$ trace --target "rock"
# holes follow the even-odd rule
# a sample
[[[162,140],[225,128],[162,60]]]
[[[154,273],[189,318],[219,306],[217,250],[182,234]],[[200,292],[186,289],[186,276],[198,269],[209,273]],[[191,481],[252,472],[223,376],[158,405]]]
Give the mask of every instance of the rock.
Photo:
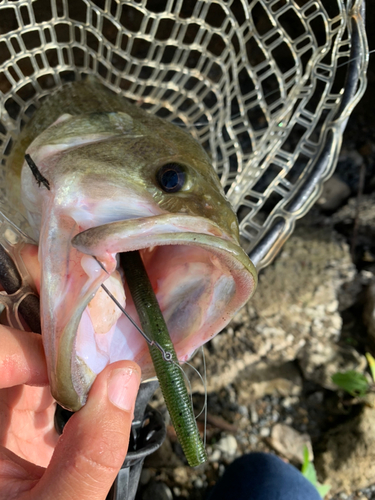
[[[324,392],[322,391],[317,391],[307,397],[309,404],[315,406],[321,406],[324,400]]]
[[[188,480],[188,477],[187,468],[182,466],[180,467],[176,467],[173,471],[174,479],[176,483],[181,485],[185,485]]]
[[[151,470],[145,467],[142,470],[140,478],[140,483],[141,485],[145,485],[150,482],[150,481],[153,476]]]
[[[357,150],[353,149],[348,150],[344,146],[340,152],[339,160],[340,162],[345,160],[350,159],[353,165],[358,168],[362,165],[363,161],[363,157]]]
[[[239,405],[238,408],[238,413],[244,417],[247,418],[249,417],[249,413],[248,408],[244,405]]]
[[[374,192],[368,195],[362,195],[359,201],[359,207],[358,207],[360,216],[359,221],[359,228],[371,228],[375,231],[375,212],[374,208],[375,202],[375,194]],[[332,215],[332,219],[335,224],[341,223],[346,224],[352,224],[356,216],[357,208],[357,198],[351,198],[346,205],[339,210],[339,211]]]
[[[375,409],[364,405],[359,416],[329,431],[322,441],[325,446],[325,451],[316,457],[315,464],[318,474],[320,482],[328,483],[332,486],[331,493],[334,494],[341,491],[348,493],[353,491],[367,487],[375,482]]]
[[[266,437],[270,436],[271,431],[270,428],[266,427],[262,427],[259,434],[262,438],[266,438]]]
[[[341,237],[330,228],[323,225],[314,226],[310,219],[306,219],[305,223],[297,228],[294,234],[286,243],[276,261],[260,273],[258,289],[249,303],[237,313],[228,328],[219,335],[212,346],[205,348],[207,371],[207,391],[211,392],[227,386],[242,377],[246,370],[256,367],[262,358],[266,358],[269,364],[280,365],[294,360],[314,338],[318,343],[337,342],[341,331],[342,321],[339,311],[339,293],[344,284],[352,281],[357,273],[351,259],[348,245],[343,242]],[[193,391],[203,392],[203,386],[196,376],[192,381]],[[203,361],[197,356],[193,361],[194,366],[203,374]],[[250,378],[247,384],[250,393],[251,385]],[[264,388],[258,387],[260,391],[264,393]],[[256,384],[262,380],[253,380]]]
[[[257,424],[259,419],[256,409],[256,408],[255,404],[251,404],[250,407],[250,420],[253,425]]]
[[[208,454],[208,458],[210,462],[218,462],[220,460],[221,456],[221,451],[219,449],[215,449],[212,453]]]
[[[360,294],[363,290],[363,286],[368,283],[369,275],[373,276],[371,272],[363,271],[357,274],[352,281],[349,281],[343,284],[338,294],[338,300],[339,302],[338,309],[340,312],[344,311],[354,305],[358,300]]]
[[[142,496],[142,500],[173,500],[173,496],[171,491],[167,485],[161,482],[151,481],[148,485],[143,492]]]
[[[228,435],[223,437],[219,440],[215,446],[216,449],[220,450],[223,455],[224,455],[228,458],[232,458],[236,455],[238,444],[237,446],[237,441],[235,437],[231,435]]]
[[[311,380],[327,389],[334,390],[338,390],[337,385],[333,383],[331,379],[332,375],[338,372],[344,372],[350,370],[355,370],[361,372],[365,370],[367,363],[365,356],[360,355],[353,347],[349,346],[342,347],[332,342],[325,343],[312,339],[305,347],[298,356],[300,367],[306,379]]]
[[[279,453],[293,463],[302,464],[303,462],[303,456],[304,446],[307,446],[309,453],[309,458],[312,462],[314,458],[310,436],[307,434],[301,434],[291,427],[284,424],[275,424],[272,429],[269,444]]]
[[[238,394],[237,401],[241,404],[248,404],[267,395],[278,396],[296,396],[300,394],[302,389],[302,381],[300,373],[295,364],[290,362],[280,365],[270,365],[262,361],[248,368],[240,373],[234,383]],[[253,419],[253,412],[252,415],[252,422],[256,423]]]
[[[256,435],[252,434],[251,434],[248,439],[249,439],[249,442],[251,446],[253,446],[258,443],[258,437]]]
[[[351,193],[350,187],[342,180],[336,175],[334,175],[324,183],[323,187],[323,191],[320,197],[317,202],[321,209],[328,211],[334,211],[338,209],[349,197]]]
[[[267,359],[294,359],[312,337],[323,343],[328,340],[337,341],[340,334],[342,322],[338,309],[338,294],[343,284],[354,279],[356,271],[352,263],[348,246],[342,242],[340,237],[328,228],[309,227],[301,227],[287,243],[274,265],[266,269],[260,279],[261,286],[258,294],[255,295],[252,306],[257,309],[259,318],[256,330],[271,342],[272,347],[267,353]],[[260,342],[260,337],[255,338]]]
[[[375,283],[375,275],[371,272],[366,270],[362,270],[359,274],[361,282],[362,285],[366,286],[371,285],[374,281]]]
[[[198,477],[194,482],[194,484],[193,482],[195,488],[198,489],[202,489],[204,487],[204,483],[202,479]]]
[[[285,408],[289,408],[293,405],[297,404],[299,400],[297,396],[292,396],[294,397],[286,397],[281,403],[281,405]]]
[[[375,191],[368,195],[362,195],[359,199],[355,198],[350,199],[347,205],[334,214],[332,219],[336,227],[339,228],[340,232],[346,236],[349,241],[353,238],[354,224],[355,226],[355,260],[361,268],[370,271],[375,275],[375,212],[374,208],[375,204]]]
[[[164,441],[158,450],[147,457],[145,461],[145,467],[152,468],[158,468],[162,467],[173,468],[181,466],[183,463],[172,449],[172,444],[168,438],[164,440]]]

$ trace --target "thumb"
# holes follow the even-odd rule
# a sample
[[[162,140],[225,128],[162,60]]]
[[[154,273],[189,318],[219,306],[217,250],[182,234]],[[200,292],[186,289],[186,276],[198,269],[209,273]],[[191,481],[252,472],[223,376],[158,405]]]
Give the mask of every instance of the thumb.
[[[55,449],[52,459],[44,475],[34,490],[38,499],[70,500],[76,498],[83,500],[104,500],[125,458],[128,448],[130,429],[133,417],[134,406],[140,382],[140,368],[134,362],[122,361],[109,365],[97,377],[90,391],[86,405],[74,415],[67,423]]]

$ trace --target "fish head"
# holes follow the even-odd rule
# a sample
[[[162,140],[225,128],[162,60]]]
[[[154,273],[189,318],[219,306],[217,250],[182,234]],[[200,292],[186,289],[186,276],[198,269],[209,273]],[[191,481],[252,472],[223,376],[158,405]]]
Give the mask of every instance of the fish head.
[[[85,403],[88,392],[96,376],[109,363],[123,359],[133,360],[140,365],[144,381],[155,375],[146,341],[100,287],[103,282],[131,316],[137,319],[135,307],[119,264],[119,254],[134,250],[139,250],[180,361],[187,361],[196,350],[220,331],[252,294],[256,285],[256,270],[239,244],[238,223],[205,151],[189,134],[177,127],[135,107],[129,107],[128,111],[91,113],[78,115],[64,114],[34,139],[26,151],[48,184],[39,184],[26,161],[21,172],[22,198],[30,223],[39,238],[39,260],[42,268],[41,287],[41,312],[43,339],[52,394],[63,407],[76,411]]]

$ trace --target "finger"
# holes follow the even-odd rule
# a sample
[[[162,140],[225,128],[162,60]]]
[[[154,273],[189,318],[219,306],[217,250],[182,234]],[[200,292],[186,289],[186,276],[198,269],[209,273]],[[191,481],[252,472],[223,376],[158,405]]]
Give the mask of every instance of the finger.
[[[0,389],[25,384],[42,386],[48,384],[47,370],[41,335],[29,332],[25,332],[1,325],[0,326],[0,340],[1,344],[0,357]]]
[[[49,466],[46,472],[35,490],[36,498],[43,500],[51,499],[60,500],[70,500],[75,497],[84,500],[105,500],[112,484],[125,458],[128,446],[130,429],[133,416],[134,405],[140,382],[140,368],[134,362],[126,361],[121,361],[108,366],[102,373],[98,375],[90,391],[86,405],[69,420],[57,445]]]

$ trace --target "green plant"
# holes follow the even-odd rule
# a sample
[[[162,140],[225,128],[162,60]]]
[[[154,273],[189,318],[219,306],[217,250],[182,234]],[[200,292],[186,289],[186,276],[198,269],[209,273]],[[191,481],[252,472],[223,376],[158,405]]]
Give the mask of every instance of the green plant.
[[[318,492],[323,499],[327,494],[330,490],[331,486],[327,484],[322,484],[318,482],[315,468],[313,463],[309,459],[309,452],[307,447],[305,444],[303,452],[303,456],[304,458],[301,471],[305,478],[309,480],[318,491]]]
[[[368,393],[373,391],[374,385],[369,382],[365,375],[361,373],[354,370],[350,370],[346,372],[338,372],[334,374],[331,378],[333,382],[339,387],[349,393],[352,397],[363,399]],[[366,359],[367,359],[373,382],[375,382],[375,360],[370,353],[366,353]]]
[[[331,378],[334,383],[339,387],[347,392],[354,397],[364,397],[367,393],[370,387],[370,385],[366,377],[362,374],[354,370],[351,370],[343,373],[339,372],[334,374]]]

